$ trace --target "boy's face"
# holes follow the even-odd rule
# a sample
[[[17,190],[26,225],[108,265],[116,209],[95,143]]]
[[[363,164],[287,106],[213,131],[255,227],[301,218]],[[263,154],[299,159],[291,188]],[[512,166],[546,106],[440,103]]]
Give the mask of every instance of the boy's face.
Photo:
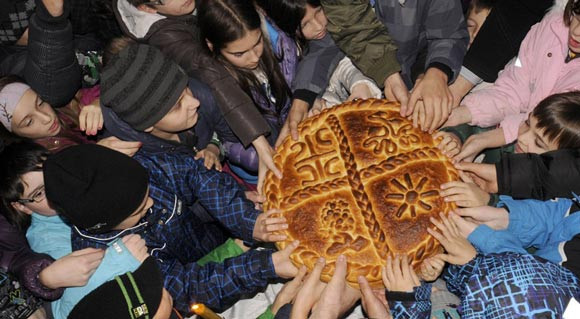
[[[145,196],[143,201],[137,209],[128,217],[119,224],[112,229],[117,230],[123,230],[134,226],[145,216],[149,209],[153,206],[154,202],[148,195],[150,190],[148,189]]]
[[[171,134],[177,133],[191,128],[195,125],[198,119],[198,115],[197,111],[200,105],[200,102],[193,95],[190,89],[186,87],[179,98],[177,102],[161,120],[156,123],[153,127],[158,131]]]
[[[469,47],[472,44],[480,29],[483,25],[489,14],[490,14],[491,10],[486,8],[480,9],[474,9],[476,8],[470,10],[467,19],[467,28],[470,36]]]
[[[155,5],[154,3],[152,7],[150,7],[143,5],[139,6],[138,9],[148,12],[155,13],[159,13],[164,15],[175,16],[182,16],[190,14],[194,11],[195,7],[195,0],[157,0]]]
[[[46,216],[53,216],[57,215],[56,211],[49,206],[46,196],[45,191],[43,173],[42,171],[32,171],[21,176],[21,182],[24,187],[24,191],[20,200],[16,202],[12,202],[12,206],[18,211],[29,215],[34,212]]]
[[[520,126],[519,133],[515,148],[515,153],[531,153],[540,154],[558,149],[557,143],[550,141],[544,133],[544,130],[537,127],[537,119],[530,114],[529,118]]]
[[[300,25],[301,31],[305,39],[310,40],[315,40],[323,38],[326,35],[327,31],[326,27],[328,22],[325,14],[322,7],[323,6],[315,7],[308,4],[306,6],[305,14],[302,20]]]

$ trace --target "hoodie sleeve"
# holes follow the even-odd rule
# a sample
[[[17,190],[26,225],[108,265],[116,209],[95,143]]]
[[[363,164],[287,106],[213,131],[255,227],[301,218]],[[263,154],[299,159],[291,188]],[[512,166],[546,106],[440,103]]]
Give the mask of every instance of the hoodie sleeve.
[[[431,314],[431,293],[432,285],[427,283],[422,283],[422,285],[414,288],[413,292],[406,293],[404,292],[393,292],[387,291],[385,292],[391,313],[394,319],[429,319]]]
[[[55,107],[67,104],[75,95],[81,84],[81,71],[75,53],[72,26],[68,20],[68,16],[70,11],[68,2],[65,0],[64,13],[59,17],[52,17],[41,2],[36,0],[36,13],[30,18],[28,51],[24,71],[24,77],[29,85],[47,102]]]
[[[242,90],[237,82],[221,64],[204,52],[199,39],[189,30],[183,28],[194,28],[193,26],[173,21],[175,19],[166,19],[156,22],[164,24],[149,39],[149,44],[158,47],[162,52],[175,61],[190,75],[194,75],[209,85],[223,116],[234,133],[247,148],[257,137],[270,133],[270,128],[250,97]]]
[[[498,193],[511,196],[515,198],[531,198],[545,200],[557,197],[570,197],[572,191],[580,195],[580,184],[577,182],[580,178],[580,150],[574,149],[565,149],[539,154],[510,154],[506,153],[502,154],[501,161],[496,164],[497,179],[498,187]]]
[[[392,74],[401,70],[396,54],[397,47],[389,35],[387,29],[377,18],[368,0],[347,1],[343,0],[321,0],[328,20],[328,29],[336,43],[351,59],[356,66],[366,75],[374,80],[379,86],[383,86],[385,79]]]

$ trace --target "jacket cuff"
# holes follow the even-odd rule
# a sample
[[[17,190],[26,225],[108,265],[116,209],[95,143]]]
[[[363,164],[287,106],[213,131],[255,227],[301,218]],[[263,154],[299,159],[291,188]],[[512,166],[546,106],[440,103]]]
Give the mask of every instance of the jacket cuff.
[[[495,193],[491,194],[490,195],[490,199],[487,204],[487,206],[489,206],[496,207],[499,201],[499,195]]]
[[[225,120],[240,141],[246,148],[250,146],[254,140],[263,135],[268,135],[271,131],[269,126],[265,119],[260,115],[258,118],[259,112],[256,111],[256,115],[255,117],[251,114],[246,114],[242,112],[244,108],[239,107],[224,115]],[[255,125],[249,125],[249,123],[253,123]]]
[[[484,224],[482,224],[475,228],[475,229],[472,233],[468,235],[467,240],[471,243],[478,249],[483,249],[485,254],[485,247],[491,246],[489,242],[494,240],[495,236],[494,237],[495,230]]]
[[[464,66],[463,65],[460,71],[460,75],[468,81],[475,86],[484,81],[477,75],[471,71],[471,70]]]
[[[309,104],[308,108],[310,109],[315,101],[317,96],[318,96],[316,93],[309,90],[303,89],[299,89],[294,92],[293,97],[295,99],[299,99]]]
[[[35,11],[37,19],[37,24],[44,28],[55,28],[62,29],[66,28],[69,23],[68,18],[70,12],[70,8],[69,1],[64,1],[63,14],[58,17],[53,17],[48,11],[41,0],[36,0],[36,9]]]
[[[401,71],[401,68],[396,57],[396,51],[387,51],[383,59],[378,60],[368,69],[368,73],[364,74],[369,77],[375,81],[379,88],[384,88],[384,83],[387,78],[393,74]],[[384,62],[388,60],[390,62]]]
[[[262,250],[264,251],[259,251],[260,254],[258,258],[260,258],[260,263],[262,266],[260,270],[262,277],[263,278],[268,280],[271,279],[276,279],[280,277],[276,274],[275,269],[273,262],[272,256],[273,252],[272,250]]]
[[[407,292],[391,291],[385,290],[385,295],[387,300],[395,302],[399,301],[400,302],[406,302],[410,301],[413,302],[422,301],[426,301],[430,300],[431,284],[423,283],[420,285],[422,286],[414,287],[412,292]]]
[[[448,80],[447,83],[450,84],[453,79],[453,73],[451,68],[445,64],[440,62],[433,62],[428,65],[427,69],[431,68],[435,68],[438,69],[444,73],[448,76]]]
[[[23,272],[19,279],[26,288],[31,291],[35,295],[47,300],[55,300],[60,298],[64,292],[64,288],[51,289],[46,287],[40,282],[39,275],[41,271],[52,264],[52,259],[46,258],[42,258],[44,259],[39,259],[30,263],[26,269]]]

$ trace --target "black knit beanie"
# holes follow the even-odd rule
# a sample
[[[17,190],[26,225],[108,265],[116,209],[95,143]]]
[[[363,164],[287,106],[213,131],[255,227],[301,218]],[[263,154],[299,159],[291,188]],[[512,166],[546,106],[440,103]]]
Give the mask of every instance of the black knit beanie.
[[[135,212],[143,203],[148,187],[148,173],[137,161],[121,153],[96,144],[85,144],[70,147],[48,158],[44,163],[43,168],[46,196],[51,205],[74,225],[93,233],[102,233],[110,230]]]
[[[153,258],[149,256],[135,272],[129,272],[103,284],[84,297],[73,309],[67,318],[72,319],[101,319],[105,318],[116,319],[124,319],[153,318],[159,307],[161,301],[163,285],[162,276]]]
[[[180,67],[170,59],[165,57],[157,48],[142,44],[133,44],[124,49],[111,59],[104,69],[101,78],[101,102],[112,109],[118,116],[137,130],[144,130],[152,126],[164,117],[177,102],[188,82],[188,77]]]

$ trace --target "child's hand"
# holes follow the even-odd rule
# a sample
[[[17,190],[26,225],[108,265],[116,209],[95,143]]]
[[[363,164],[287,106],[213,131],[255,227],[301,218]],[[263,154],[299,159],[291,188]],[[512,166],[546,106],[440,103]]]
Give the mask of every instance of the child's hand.
[[[443,197],[445,202],[454,202],[461,207],[477,207],[487,205],[490,199],[490,195],[473,183],[468,183],[457,181],[452,181],[441,185],[441,189],[440,196]]]
[[[441,254],[437,255],[438,258],[449,263],[459,265],[464,265],[476,256],[476,251],[466,238],[461,235],[455,222],[440,212],[441,222],[431,217],[430,220],[441,232],[441,233],[428,227],[428,232],[440,242],[448,253],[446,254]]]
[[[505,139],[502,128],[497,128],[492,130],[470,136],[466,141],[461,150],[461,151],[454,159],[455,162],[473,162],[476,156],[484,150],[488,148],[492,148],[501,146],[505,144]]]
[[[275,315],[280,308],[285,305],[293,302],[296,297],[298,292],[302,288],[307,271],[307,267],[302,266],[299,270],[295,278],[284,285],[277,295],[274,302],[271,307],[271,312]]]
[[[322,292],[318,301],[312,309],[312,313],[311,318],[324,319],[331,319],[338,318],[354,305],[355,302],[360,299],[360,291],[351,287],[346,283],[347,267],[347,263],[346,256],[340,255],[336,261],[334,274]],[[319,281],[320,274],[317,278],[312,277],[307,280],[318,280]]]
[[[412,292],[414,287],[420,286],[420,281],[410,264],[406,255],[401,258],[398,254],[394,259],[389,255],[387,258],[386,266],[383,267],[382,274],[383,283],[384,283],[387,290],[395,292]]]
[[[472,116],[470,110],[465,106],[460,106],[453,109],[447,120],[443,125],[442,127],[456,126],[461,124],[465,124],[471,122],[472,118]]]
[[[271,169],[277,178],[281,179],[282,175],[281,171],[276,167],[273,160],[274,150],[266,139],[262,134],[252,142],[252,144],[256,150],[259,160],[258,176],[258,180],[257,187],[258,193],[262,194],[263,190],[263,184],[266,177],[267,172]]]
[[[369,318],[386,319],[392,319],[389,309],[389,307],[384,295],[384,290],[382,289],[378,291],[373,291],[365,277],[359,275],[358,280],[361,292],[361,297],[362,305]],[[382,292],[382,294],[378,294]]]
[[[99,140],[97,144],[111,149],[122,153],[128,156],[132,157],[139,149],[143,144],[140,142],[135,142],[123,141],[113,136],[111,136],[106,138]]]
[[[471,180],[471,181],[477,185],[483,190],[490,193],[498,193],[497,172],[494,164],[487,164],[475,163],[461,162],[454,165],[460,172],[460,176],[465,173]],[[466,181],[466,179],[462,176],[462,180]]]
[[[79,115],[79,124],[80,130],[85,132],[86,135],[96,135],[98,131],[102,129],[103,125],[103,117],[101,108],[99,104],[99,100],[96,100],[96,104],[90,104],[82,107],[81,111]]]
[[[315,303],[318,301],[322,292],[327,285],[319,280],[320,276],[325,265],[325,259],[321,257],[318,259],[309,275],[306,278],[301,289],[300,290],[297,295],[292,308],[291,317],[292,319],[297,318],[302,319],[307,317]]]
[[[458,209],[454,212],[459,216],[468,218],[479,224],[485,224],[491,228],[495,230],[504,230],[508,228],[509,222],[509,214],[505,208],[499,208],[487,206],[481,206],[483,207],[469,208]]]
[[[132,255],[141,263],[149,256],[147,249],[145,240],[139,235],[133,234],[122,237],[122,241]]]
[[[204,166],[208,169],[215,167],[216,170],[221,172],[222,166],[219,160],[219,156],[220,150],[216,145],[212,144],[208,144],[206,148],[197,152],[195,156],[196,160],[204,157]]]
[[[353,86],[350,93],[351,93],[347,100],[347,101],[351,101],[357,99],[368,99],[373,97],[373,93],[372,93],[371,89],[367,83],[363,81],[358,83]]]
[[[265,197],[265,196],[260,194],[256,191],[245,191],[245,195],[247,199],[253,202],[255,206],[254,206],[256,210],[262,210],[262,205],[266,198]]]
[[[39,280],[45,287],[53,289],[64,287],[80,287],[85,286],[92,275],[100,264],[105,255],[105,251],[101,249],[91,248],[84,249],[75,251],[54,261],[52,264],[42,270],[39,275]]]
[[[446,156],[451,159],[459,153],[462,147],[462,143],[459,137],[452,133],[441,131],[433,133],[433,137],[436,141],[439,140],[439,144],[437,146],[441,151]]]
[[[259,214],[256,220],[253,233],[253,237],[254,239],[266,242],[274,242],[281,241],[285,240],[287,236],[283,234],[276,234],[276,232],[284,230],[288,228],[285,217],[276,217],[274,216],[280,214],[281,211],[277,209],[271,209],[266,212]]]
[[[445,262],[435,256],[427,258],[423,261],[420,267],[419,274],[418,274],[421,279],[425,281],[431,282],[437,279],[440,275],[445,265]]]
[[[299,245],[299,241],[295,240],[290,244],[286,246],[283,250],[276,252],[272,254],[272,260],[276,274],[280,277],[285,278],[293,278],[298,274],[298,270],[289,258],[291,254]]]
[[[317,98],[313,104],[313,105],[309,112],[308,113],[307,117],[310,117],[318,114],[327,108],[326,100],[318,98]]]

